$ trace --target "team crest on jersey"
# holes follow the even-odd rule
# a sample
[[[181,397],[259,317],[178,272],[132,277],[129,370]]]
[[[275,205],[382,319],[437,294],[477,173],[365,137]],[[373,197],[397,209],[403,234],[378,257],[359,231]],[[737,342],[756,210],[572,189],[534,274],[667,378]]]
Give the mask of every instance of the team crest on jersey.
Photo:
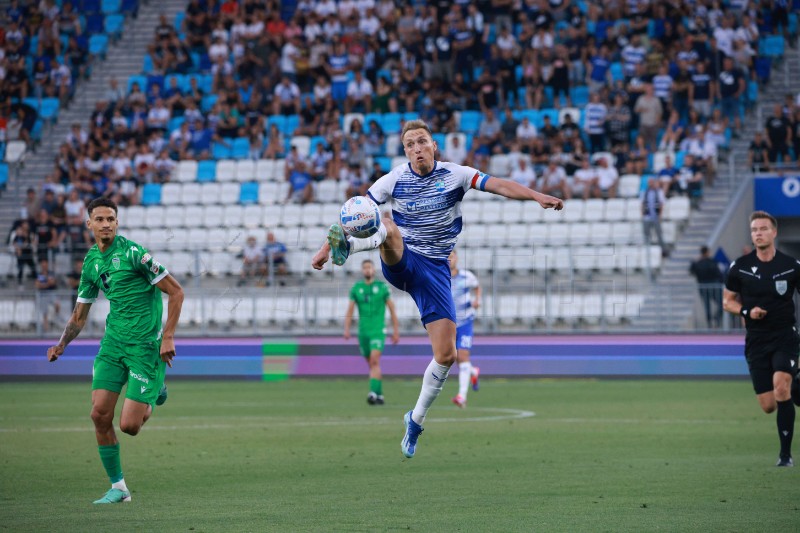
[[[775,287],[778,294],[783,295],[787,292],[788,286],[788,284],[786,280],[779,280],[775,282]]]
[[[443,180],[442,179],[438,179],[434,184],[434,186],[438,192],[444,192],[445,188],[445,184]]]
[[[116,269],[114,270],[119,270],[120,266],[120,259],[117,257],[113,257],[112,260],[112,266]]]

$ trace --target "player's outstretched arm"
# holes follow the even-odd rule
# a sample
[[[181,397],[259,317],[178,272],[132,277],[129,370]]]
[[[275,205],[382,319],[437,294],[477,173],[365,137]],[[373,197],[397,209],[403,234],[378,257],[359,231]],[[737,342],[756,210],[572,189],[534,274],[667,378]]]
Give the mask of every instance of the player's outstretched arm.
[[[64,331],[57,345],[48,348],[47,353],[48,360],[52,362],[56,361],[60,355],[62,355],[67,345],[79,335],[86,323],[89,311],[91,307],[92,303],[82,303],[78,302],[75,307],[67,323]]]
[[[161,291],[168,295],[167,320],[163,330],[160,349],[160,354],[162,361],[166,362],[169,367],[172,367],[172,361],[176,354],[174,338],[175,331],[178,323],[184,298],[184,293],[180,284],[170,273],[161,280],[156,285]]]
[[[330,254],[330,246],[327,241],[326,241],[319,250],[312,258],[311,264],[314,269],[318,270],[322,270],[325,263],[329,260]]]
[[[512,199],[527,201],[536,201],[545,209],[552,208],[556,210],[561,210],[564,204],[561,199],[530,189],[516,182],[494,177],[490,177],[486,182],[483,190]]]

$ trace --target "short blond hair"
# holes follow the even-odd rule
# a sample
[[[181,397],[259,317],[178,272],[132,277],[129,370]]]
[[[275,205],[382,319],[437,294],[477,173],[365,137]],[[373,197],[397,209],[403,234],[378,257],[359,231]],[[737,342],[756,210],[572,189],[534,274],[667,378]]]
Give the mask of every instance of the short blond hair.
[[[404,142],[404,137],[407,132],[413,130],[419,129],[423,129],[428,132],[429,135],[432,139],[432,134],[431,130],[427,124],[423,120],[417,119],[413,119],[415,120],[410,120],[404,123],[401,133],[401,137],[400,138],[401,142]]]

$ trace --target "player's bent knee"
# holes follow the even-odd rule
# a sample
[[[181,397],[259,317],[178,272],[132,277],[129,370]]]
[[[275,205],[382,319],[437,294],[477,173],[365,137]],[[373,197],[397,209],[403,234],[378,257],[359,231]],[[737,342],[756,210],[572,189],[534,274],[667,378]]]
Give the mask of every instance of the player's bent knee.
[[[134,436],[138,434],[141,429],[142,425],[141,423],[133,423],[125,421],[120,423],[120,430],[125,433],[129,435]]]
[[[113,420],[113,411],[106,411],[100,410],[96,408],[92,408],[90,413],[90,417],[94,423],[95,427],[100,428],[107,427],[111,425]]]

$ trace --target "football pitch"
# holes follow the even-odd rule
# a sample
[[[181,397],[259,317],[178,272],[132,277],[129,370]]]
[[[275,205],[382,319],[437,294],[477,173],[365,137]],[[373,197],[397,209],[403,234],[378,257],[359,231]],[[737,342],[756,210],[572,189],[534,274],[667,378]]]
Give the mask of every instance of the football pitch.
[[[386,380],[384,406],[366,405],[366,380],[292,380],[280,382],[172,381],[169,398],[135,439],[120,433],[123,472],[134,499],[130,504],[97,506],[91,503],[108,489],[89,418],[89,383],[3,383],[0,387],[0,531],[321,531],[416,531],[421,532],[494,531],[793,531],[800,523],[800,469],[775,468],[778,446],[774,417],[761,414],[748,381],[484,379],[480,391],[471,393],[466,411],[451,405],[456,379],[451,380],[429,414],[414,460],[401,456],[402,416],[415,402],[421,380]]]

